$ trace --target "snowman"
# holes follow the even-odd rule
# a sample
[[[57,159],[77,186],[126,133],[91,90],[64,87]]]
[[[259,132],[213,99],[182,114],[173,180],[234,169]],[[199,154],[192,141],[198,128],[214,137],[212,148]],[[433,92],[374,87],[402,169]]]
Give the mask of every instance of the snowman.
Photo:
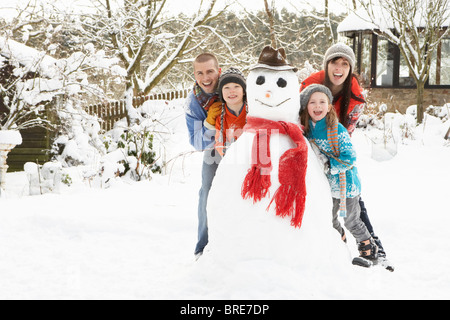
[[[207,253],[229,265],[246,261],[270,261],[285,265],[308,267],[315,270],[319,260],[330,265],[340,261],[349,264],[349,254],[339,235],[332,227],[332,199],[329,185],[321,165],[307,140],[303,136],[299,123],[300,100],[299,95],[299,83],[296,73],[297,69],[287,63],[284,50],[266,47],[262,52],[256,65],[251,68],[247,80],[247,98],[248,106],[247,123],[241,136],[227,151],[218,168],[208,199],[208,224],[210,240]]]

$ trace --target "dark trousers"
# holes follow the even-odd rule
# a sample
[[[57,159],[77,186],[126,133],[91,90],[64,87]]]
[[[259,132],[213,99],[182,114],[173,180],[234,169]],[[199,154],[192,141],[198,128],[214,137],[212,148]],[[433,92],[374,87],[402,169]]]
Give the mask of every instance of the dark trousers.
[[[363,222],[366,226],[367,229],[372,236],[379,249],[379,254],[381,255],[385,255],[385,252],[381,242],[379,238],[376,236],[367,213],[367,210],[363,201],[361,197],[360,196],[359,203],[361,208],[360,217]]]

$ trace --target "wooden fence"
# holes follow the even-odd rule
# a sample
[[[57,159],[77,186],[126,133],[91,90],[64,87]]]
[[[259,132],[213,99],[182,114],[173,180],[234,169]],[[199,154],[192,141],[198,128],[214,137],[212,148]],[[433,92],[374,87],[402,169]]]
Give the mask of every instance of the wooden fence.
[[[91,115],[95,115],[101,120],[100,124],[102,129],[106,131],[111,130],[116,122],[126,117],[127,115],[126,108],[126,104],[125,100],[119,100],[121,101],[116,101],[91,105],[88,106],[87,112]],[[146,101],[153,100],[162,100],[169,101],[177,99],[186,98],[189,93],[192,89],[183,89],[185,90],[172,91],[164,93],[147,95],[147,96],[142,95],[133,97],[133,106],[137,108],[143,105]]]

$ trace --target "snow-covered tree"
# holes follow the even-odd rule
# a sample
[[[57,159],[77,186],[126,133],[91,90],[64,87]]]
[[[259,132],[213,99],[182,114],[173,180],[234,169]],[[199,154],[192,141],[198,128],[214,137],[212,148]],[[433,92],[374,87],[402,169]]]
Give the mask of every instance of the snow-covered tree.
[[[356,12],[359,16],[373,24],[374,31],[394,44],[398,46],[402,55],[417,86],[417,122],[422,123],[424,115],[424,87],[430,73],[432,58],[442,40],[450,34],[450,0],[359,0],[360,9]]]
[[[245,2],[241,0],[244,10],[246,19],[238,22],[244,24],[248,34],[248,38],[246,47],[254,47],[258,48],[257,53],[251,52],[257,56],[264,45],[272,44],[270,45],[285,48],[287,54],[290,62],[299,66],[309,59],[317,61],[320,67],[323,55],[327,47],[337,40],[336,26],[344,17],[334,15],[329,8],[329,4],[327,0],[321,5],[316,4],[305,8],[306,3],[301,3],[289,2],[290,8],[288,9],[284,8],[280,9],[279,3],[275,0],[265,0],[261,2],[261,11],[251,12],[245,9]],[[248,24],[246,20],[248,20],[253,24]]]
[[[119,59],[105,59],[101,51],[94,51],[92,44],[86,44],[84,52],[76,52],[64,59],[54,59],[48,52],[35,49],[6,37],[0,37],[0,67],[3,71],[0,87],[0,99],[6,110],[0,116],[0,129],[7,130],[11,129],[20,130],[36,126],[54,125],[43,112],[50,107],[56,115],[56,106],[64,110],[64,102],[56,103],[57,98],[68,99],[78,97],[81,93],[99,91],[98,86],[89,83],[87,71],[93,68],[102,68],[110,70],[110,74],[120,73],[121,69],[116,67]]]
[[[196,14],[190,17],[183,16],[177,17],[170,16],[165,10],[166,0],[125,0],[121,1],[113,0],[92,0],[99,12],[82,19],[82,25],[77,28],[86,38],[95,39],[96,43],[113,55],[119,58],[126,71],[125,81],[126,83],[125,98],[127,102],[128,119],[131,123],[139,120],[139,115],[133,107],[132,102],[133,95],[142,94],[148,94],[167,74],[176,64],[188,54],[203,44],[205,37],[198,33],[201,26],[214,19],[218,15],[212,12],[217,0],[202,1]]]

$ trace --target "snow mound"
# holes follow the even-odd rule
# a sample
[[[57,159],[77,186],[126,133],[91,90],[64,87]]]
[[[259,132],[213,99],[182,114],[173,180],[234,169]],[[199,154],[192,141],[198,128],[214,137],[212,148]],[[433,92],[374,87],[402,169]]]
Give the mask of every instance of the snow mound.
[[[13,130],[0,130],[0,144],[20,145],[21,143],[22,145],[22,137],[19,131]]]

